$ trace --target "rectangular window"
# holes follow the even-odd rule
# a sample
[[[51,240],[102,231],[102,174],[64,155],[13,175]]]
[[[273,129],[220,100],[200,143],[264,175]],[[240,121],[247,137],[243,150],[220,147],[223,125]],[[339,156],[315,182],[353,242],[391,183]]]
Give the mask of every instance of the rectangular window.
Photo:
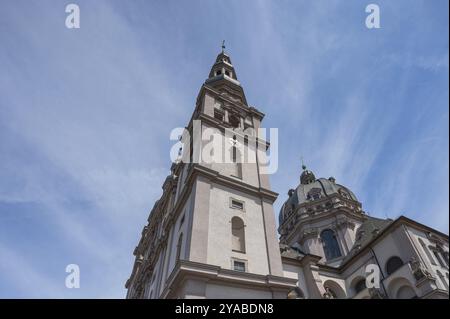
[[[433,253],[441,267],[444,267],[445,269],[446,266],[443,261],[440,255],[439,256],[439,252],[435,250],[433,250]]]
[[[214,112],[214,118],[220,121],[223,121],[224,117],[224,116],[223,112],[222,112],[217,109],[215,109]]]
[[[230,205],[231,208],[240,210],[244,210],[244,203],[245,202],[234,199],[230,199],[231,202]]]
[[[234,260],[233,263],[233,268],[235,271],[239,271],[244,272],[246,271],[246,265],[244,261],[240,261]]]

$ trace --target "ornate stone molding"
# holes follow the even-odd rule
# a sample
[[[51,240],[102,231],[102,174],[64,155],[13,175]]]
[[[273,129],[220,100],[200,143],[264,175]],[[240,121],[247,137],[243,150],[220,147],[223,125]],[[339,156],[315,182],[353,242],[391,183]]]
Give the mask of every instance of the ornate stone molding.
[[[348,228],[352,230],[354,230],[356,225],[354,222],[348,219],[344,219],[342,220],[338,220],[337,225],[336,224],[337,229],[341,229]]]
[[[319,232],[317,228],[311,228],[303,231],[300,237],[300,242],[304,242],[306,240],[310,238],[317,238],[319,234]]]
[[[423,264],[416,258],[412,257],[409,262],[410,264],[413,275],[416,280],[416,281],[420,281],[426,278],[427,279],[434,279],[433,277]]]

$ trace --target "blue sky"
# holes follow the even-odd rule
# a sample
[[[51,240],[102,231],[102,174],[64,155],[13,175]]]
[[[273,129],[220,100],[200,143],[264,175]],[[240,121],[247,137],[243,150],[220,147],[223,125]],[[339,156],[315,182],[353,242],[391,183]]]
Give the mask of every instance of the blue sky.
[[[373,216],[394,218],[402,214],[448,233],[449,215],[449,90],[448,0],[344,1],[118,1],[111,0],[75,1],[81,8],[81,29],[70,30],[65,27],[67,1],[48,1],[2,0],[0,7],[0,297],[120,298],[125,295],[124,284],[131,271],[133,260],[132,253],[154,202],[161,195],[161,185],[170,168],[170,130],[186,125],[193,110],[198,90],[205,79],[224,39],[249,103],[265,113],[264,127],[279,128],[279,170],[271,179],[273,190],[280,194],[275,206],[277,212],[289,189],[298,185],[302,155],[315,176],[332,177],[354,191],[366,211]],[[381,7],[381,29],[371,31],[365,27],[365,6],[373,2]],[[72,263],[79,264],[81,271],[81,289],[65,289],[65,266]]]

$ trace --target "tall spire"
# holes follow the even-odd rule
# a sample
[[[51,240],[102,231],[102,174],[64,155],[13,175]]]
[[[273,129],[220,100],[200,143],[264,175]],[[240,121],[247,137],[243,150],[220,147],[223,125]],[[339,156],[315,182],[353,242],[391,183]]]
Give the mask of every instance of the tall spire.
[[[232,63],[231,59],[229,55],[225,50],[225,39],[222,42],[221,50],[217,56],[215,62],[211,68],[210,72],[207,79],[206,78],[205,84],[216,89],[220,92],[225,94],[232,95],[235,100],[239,100],[246,106],[248,106],[243,88],[237,78],[236,72]]]
[[[221,79],[225,79],[235,83],[235,84],[239,85],[241,84],[237,81],[237,77],[229,55],[225,51],[225,40],[222,41],[221,51],[218,55],[214,64],[212,67],[208,78],[208,82]]]

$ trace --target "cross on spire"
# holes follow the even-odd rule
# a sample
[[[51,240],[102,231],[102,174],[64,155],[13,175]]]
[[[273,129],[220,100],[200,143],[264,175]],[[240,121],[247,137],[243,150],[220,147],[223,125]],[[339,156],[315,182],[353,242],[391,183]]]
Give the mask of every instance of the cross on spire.
[[[222,49],[222,53],[224,53],[225,47],[225,40],[222,41],[222,46],[221,47]]]

